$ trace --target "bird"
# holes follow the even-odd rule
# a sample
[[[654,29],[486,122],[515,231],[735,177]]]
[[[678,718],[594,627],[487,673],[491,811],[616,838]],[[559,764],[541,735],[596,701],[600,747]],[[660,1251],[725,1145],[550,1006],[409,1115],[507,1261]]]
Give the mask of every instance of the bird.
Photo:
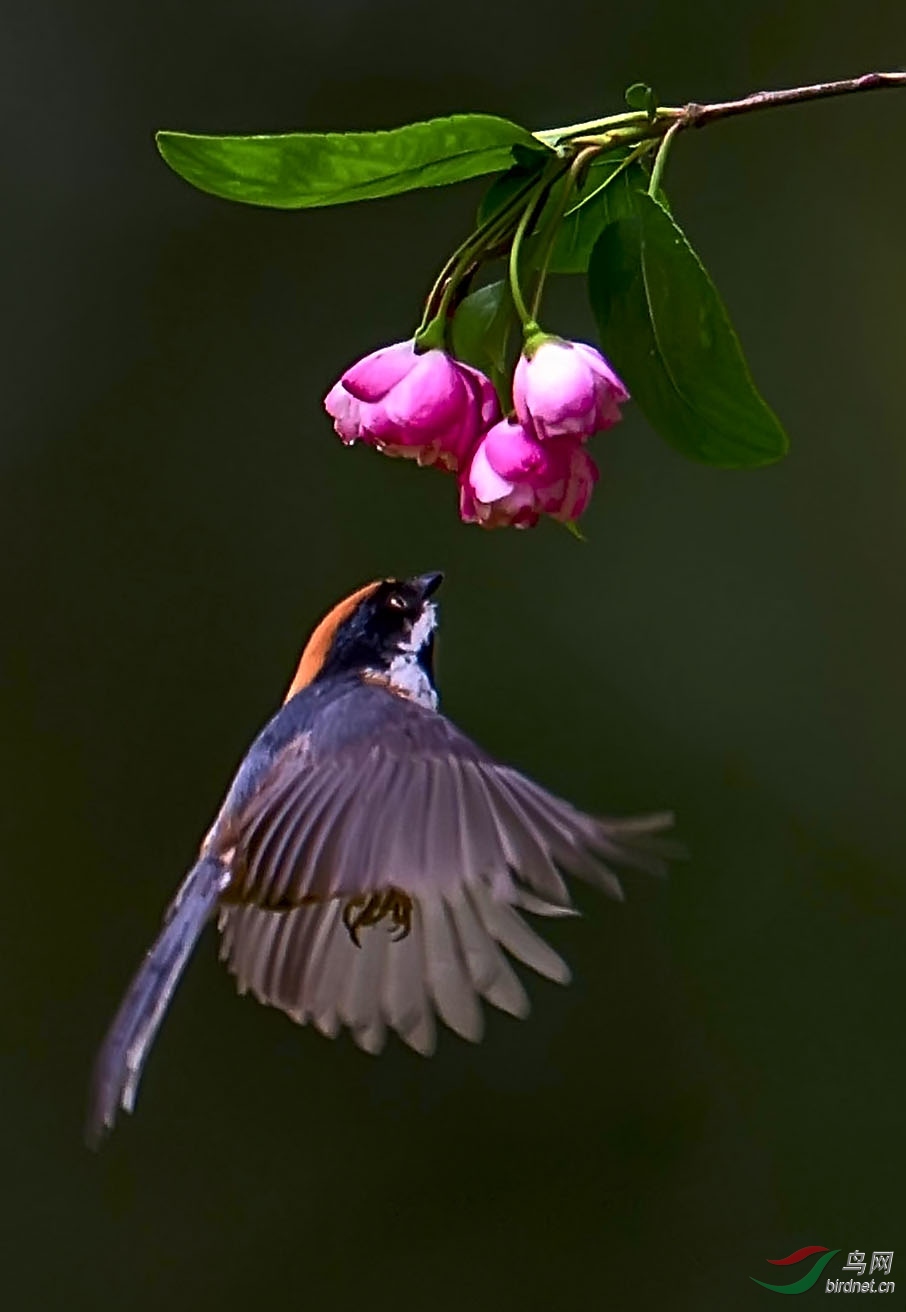
[[[97,1148],[122,1110],[132,1112],[145,1061],[186,964],[208,921],[217,920],[221,957],[242,991],[333,1038],[345,1026],[360,1049],[377,1054],[391,1031],[416,1052],[429,1056],[436,1044],[436,1018],[466,1040],[479,1041],[484,1028],[481,999],[516,1018],[526,1017],[530,1001],[510,958],[553,981],[567,984],[570,970],[528,919],[577,915],[564,876],[579,877],[616,900],[624,896],[614,866],[663,874],[674,849],[664,835],[674,822],[671,812],[603,819],[585,814],[482,749],[440,712],[433,668],[441,572],[372,581],[338,603],[313,629],[283,703],[250,745],[213,822],[107,1032],[93,1068],[86,1126],[87,1143]]]

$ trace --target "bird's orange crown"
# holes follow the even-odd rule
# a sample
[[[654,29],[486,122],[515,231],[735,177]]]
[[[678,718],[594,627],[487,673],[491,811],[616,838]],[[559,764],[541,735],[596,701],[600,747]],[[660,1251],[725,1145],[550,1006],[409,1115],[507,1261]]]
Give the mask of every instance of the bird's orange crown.
[[[354,612],[360,603],[373,594],[381,584],[381,580],[375,580],[361,587],[334,606],[321,620],[312,633],[304,649],[294,677],[286,695],[285,701],[289,700],[318,676],[331,649],[338,629]]]

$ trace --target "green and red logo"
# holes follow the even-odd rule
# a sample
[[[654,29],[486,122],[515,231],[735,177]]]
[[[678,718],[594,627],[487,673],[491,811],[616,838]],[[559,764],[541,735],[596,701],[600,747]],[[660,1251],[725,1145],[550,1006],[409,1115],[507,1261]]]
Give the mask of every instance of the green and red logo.
[[[818,1245],[807,1245],[780,1259],[766,1259],[771,1265],[783,1267],[795,1266],[818,1254],[822,1254],[800,1278],[788,1284],[772,1284],[753,1277],[749,1277],[756,1283],[771,1291],[784,1294],[801,1294],[814,1286],[826,1266],[841,1249],[831,1249]]]

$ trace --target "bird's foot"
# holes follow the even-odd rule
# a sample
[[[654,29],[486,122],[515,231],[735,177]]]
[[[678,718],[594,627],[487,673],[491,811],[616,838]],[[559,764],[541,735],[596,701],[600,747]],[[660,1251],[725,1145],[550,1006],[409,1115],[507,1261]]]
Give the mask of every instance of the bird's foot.
[[[410,934],[413,906],[412,898],[397,888],[391,887],[369,895],[350,899],[343,911],[343,922],[354,944],[360,948],[359,929],[375,925],[389,917],[395,932],[393,941],[398,941]]]

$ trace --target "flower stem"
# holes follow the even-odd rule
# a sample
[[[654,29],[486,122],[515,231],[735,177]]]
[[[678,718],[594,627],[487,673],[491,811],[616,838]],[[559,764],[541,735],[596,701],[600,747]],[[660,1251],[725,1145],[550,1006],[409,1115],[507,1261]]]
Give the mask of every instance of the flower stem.
[[[512,226],[519,207],[538,185],[538,178],[530,179],[499,209],[475,229],[450,256],[438,275],[427,297],[422,319],[416,334],[416,339],[421,338],[431,323],[441,312],[441,307],[448,304],[457,283],[465,270],[471,267],[484,250],[488,249],[502,238]]]
[[[519,277],[519,259],[523,240],[526,232],[536,212],[536,203],[532,202],[526,206],[518,225],[511,244],[508,267],[510,288],[514,306],[521,322],[524,335],[538,329],[528,310],[521,288]]]
[[[557,235],[569,201],[578,183],[578,179],[586,165],[600,152],[597,147],[588,147],[578,153],[573,160],[564,179],[560,195],[541,237],[541,246],[544,252],[533,297],[529,320],[530,325],[536,326],[548,268],[556,241]]]
[[[544,144],[553,147],[572,138],[594,132],[637,124],[641,126],[650,123],[650,117],[646,111],[632,111],[553,129],[538,130],[532,134]],[[662,114],[671,114],[679,111],[665,109],[657,111]]]
[[[566,213],[563,217],[570,217],[594,199],[605,189],[626,169],[638,159],[652,151],[656,145],[655,141],[646,140],[619,162],[614,170],[594,191],[583,197],[570,209]]]
[[[652,170],[647,194],[655,198],[659,190],[672,143],[676,135],[681,129],[683,125],[682,120],[675,120],[664,135],[659,145]]]
[[[524,208],[511,243],[508,262],[508,275],[514,307],[522,324],[524,336],[528,336],[539,330],[528,308],[520,280],[519,265],[524,240],[542,211],[555,184],[566,174],[572,174],[576,160],[558,160],[556,168],[552,170],[548,169],[538,185],[535,193]],[[567,182],[567,196],[569,188]]]
[[[536,174],[467,238],[448,260],[429,293],[421,322],[415,334],[416,350],[425,350],[435,346],[446,350],[450,326],[449,312],[462,280],[472,274],[485,256],[511,234],[520,204],[524,207],[516,227],[517,235],[531,224],[546,201],[551,187],[570,167],[570,162],[558,159],[545,165],[540,176]],[[518,303],[525,305],[520,295]]]
[[[531,317],[532,325],[537,322],[545,282],[562,220],[579,211],[585,203],[595,198],[604,190],[626,169],[638,159],[653,150],[655,142],[645,140],[619,162],[602,184],[567,211],[566,206],[578,183],[584,166],[601,153],[599,147],[587,147],[576,155],[564,184],[559,203],[546,226],[541,243],[544,253],[539,269],[538,279],[532,300]]]

